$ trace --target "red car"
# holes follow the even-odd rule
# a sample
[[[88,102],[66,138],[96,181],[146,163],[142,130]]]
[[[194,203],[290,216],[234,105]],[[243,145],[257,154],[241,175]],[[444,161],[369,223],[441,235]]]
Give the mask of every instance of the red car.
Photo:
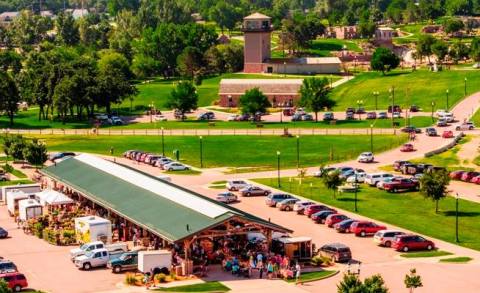
[[[11,289],[15,292],[19,292],[24,288],[28,287],[28,283],[24,274],[22,274],[18,272],[14,272],[12,273],[0,274],[0,279],[2,279],[7,283],[9,288]]]
[[[470,182],[471,179],[475,177],[480,175],[480,173],[478,172],[474,172],[470,171],[468,172],[464,172],[461,177],[460,180],[466,182]]]
[[[454,137],[453,132],[454,131],[445,131],[442,133],[442,137],[445,138],[452,138]]]
[[[311,217],[314,214],[321,211],[326,210],[330,210],[332,209],[324,205],[315,204],[306,207],[304,213],[307,217]]]
[[[460,180],[462,176],[466,171],[462,170],[456,170],[458,171],[453,171],[449,173],[449,177],[454,180]]]
[[[338,214],[332,214],[327,217],[325,221],[325,225],[331,228],[332,227],[337,223],[338,223],[344,220],[349,219],[346,215],[340,214],[336,213]]]
[[[379,225],[375,223],[367,221],[357,221],[359,222],[354,222],[350,227],[349,231],[357,236],[365,237],[365,236],[369,235],[373,235],[377,232],[381,230],[385,230],[387,229],[385,226]]]
[[[396,192],[402,190],[408,190],[413,191],[418,190],[420,185],[419,186],[419,181],[406,178],[400,178],[390,181],[392,182],[387,182],[383,183],[383,189],[389,192]]]
[[[395,238],[395,239],[392,245],[393,248],[398,251],[402,251],[407,252],[411,250],[430,250],[435,249],[435,246],[433,242],[426,239],[420,236],[416,235],[400,235]]]
[[[406,143],[408,144],[404,144],[401,148],[400,151],[403,152],[411,152],[415,151],[414,146],[412,144]]]
[[[476,176],[474,177],[469,181],[472,183],[476,184],[480,184],[480,176]]]

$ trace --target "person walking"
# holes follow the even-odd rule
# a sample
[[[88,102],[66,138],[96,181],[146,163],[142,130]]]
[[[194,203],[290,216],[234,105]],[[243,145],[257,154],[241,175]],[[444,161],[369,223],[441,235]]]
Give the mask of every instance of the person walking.
[[[301,275],[301,267],[299,263],[297,261],[295,268],[295,283],[298,284],[299,284],[299,280]]]

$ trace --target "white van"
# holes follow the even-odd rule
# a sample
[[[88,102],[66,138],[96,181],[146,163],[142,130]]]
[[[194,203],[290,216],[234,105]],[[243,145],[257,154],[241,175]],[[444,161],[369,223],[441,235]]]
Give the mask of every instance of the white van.
[[[250,185],[246,182],[246,181],[238,179],[234,180],[228,180],[226,184],[226,188],[230,191],[238,191]]]
[[[365,178],[365,183],[371,185],[369,186],[374,186],[379,182],[387,178],[395,177],[394,176],[394,175],[387,173],[373,173],[371,174],[367,174]]]

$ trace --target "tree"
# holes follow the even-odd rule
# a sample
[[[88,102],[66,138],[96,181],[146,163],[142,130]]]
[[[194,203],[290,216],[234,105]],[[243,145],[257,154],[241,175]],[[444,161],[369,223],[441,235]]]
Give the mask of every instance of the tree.
[[[383,278],[378,274],[364,279],[363,283],[357,275],[349,274],[345,274],[341,282],[337,286],[337,292],[340,293],[388,293],[389,291],[385,284]]]
[[[322,111],[324,108],[331,109],[336,103],[335,101],[329,98],[329,94],[330,90],[329,86],[329,82],[327,78],[307,78],[303,80],[303,82],[300,91],[301,98],[299,102],[299,106],[305,107],[309,109],[315,113],[315,121],[318,122],[318,112]]]
[[[57,37],[60,43],[71,46],[78,44],[79,40],[79,32],[78,25],[73,17],[71,13],[64,13],[62,12],[57,15],[56,21]]]
[[[311,41],[317,38],[317,36],[324,34],[325,30],[325,27],[318,18],[313,15],[309,15],[305,16],[299,14],[295,14],[292,18],[284,19],[282,22],[282,42],[287,47],[294,53],[302,49],[309,47]]]
[[[332,190],[333,192],[333,198],[336,198],[336,193],[339,185],[340,186],[341,185],[343,181],[342,180],[340,177],[340,173],[337,169],[337,171],[330,172],[326,174],[322,177],[323,183],[327,189]]]
[[[129,66],[128,61],[124,56],[116,52],[105,52],[98,62],[98,74],[97,78],[98,88],[98,93],[96,100],[97,105],[106,107],[107,114],[111,112],[111,103],[121,103],[124,99],[137,93],[137,88],[129,81],[134,77]]]
[[[385,48],[379,47],[381,48],[377,48],[373,54],[371,61],[371,67],[372,69],[377,71],[381,71],[384,76],[388,71],[397,68],[400,63],[400,60],[398,56],[396,56],[394,52],[387,48]]]
[[[476,62],[480,62],[480,38],[476,37],[472,39],[470,50],[470,57]]]
[[[30,164],[36,167],[41,166],[47,161],[48,157],[47,149],[45,145],[45,144],[42,143],[37,140],[39,139],[33,139],[31,142],[27,143],[27,144],[23,151],[25,160]]]
[[[189,111],[197,109],[198,97],[197,91],[192,82],[188,81],[182,81],[176,85],[176,86],[171,92],[166,102],[165,106],[171,109],[174,109],[180,112],[182,120],[185,118],[185,113]]]
[[[447,188],[450,182],[450,178],[446,170],[439,170],[435,171],[428,172],[421,177],[420,182],[420,192],[426,197],[431,199],[435,201],[435,212],[438,213],[438,206],[439,200],[447,196],[448,192]]]
[[[460,41],[454,43],[450,49],[449,55],[450,54],[455,63],[458,63],[460,60],[468,58],[470,53],[470,50],[466,44],[465,44]]]
[[[436,41],[436,40],[433,36],[429,35],[421,35],[418,40],[416,45],[418,54],[419,54],[420,58],[425,57],[429,58],[428,59],[429,64],[430,62],[430,57],[432,54],[432,46]]]
[[[10,144],[9,148],[8,153],[13,159],[17,161],[24,160],[24,154],[23,150],[25,149],[26,144],[26,140],[20,135],[16,135],[11,138]]]
[[[199,76],[202,76],[202,70],[204,70],[203,65],[203,58],[202,53],[197,48],[193,47],[186,47],[183,51],[177,58],[177,67],[180,75],[191,80]]]
[[[9,123],[12,127],[15,113],[18,111],[18,104],[17,104],[20,100],[20,98],[17,86],[10,74],[0,69],[0,110],[6,112],[9,119]]]
[[[437,40],[432,46],[432,52],[436,55],[439,62],[442,63],[445,59],[449,52],[449,48],[447,43],[443,41],[439,40]]]
[[[271,104],[267,97],[261,92],[259,88],[253,88],[248,90],[241,96],[239,100],[239,104],[241,108],[243,114],[249,114],[254,116],[258,113],[266,113],[267,109]]]
[[[445,20],[444,25],[444,31],[448,34],[452,34],[457,32],[465,28],[464,22],[462,20],[455,18],[449,18]]]
[[[209,18],[214,21],[220,26],[222,34],[224,33],[224,29],[232,30],[235,26],[237,22],[241,20],[242,15],[237,7],[228,3],[225,1],[218,1],[216,5],[210,9]]]
[[[423,287],[423,284],[420,275],[417,275],[416,270],[417,269],[413,268],[411,270],[410,268],[410,273],[406,275],[405,276],[404,282],[407,289],[409,289],[409,293],[413,293],[415,288]]]

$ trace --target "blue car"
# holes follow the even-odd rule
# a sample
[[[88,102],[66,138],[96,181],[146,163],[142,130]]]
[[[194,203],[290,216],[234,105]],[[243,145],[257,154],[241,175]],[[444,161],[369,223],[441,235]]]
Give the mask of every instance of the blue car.
[[[0,238],[7,238],[8,236],[8,231],[7,231],[4,229],[0,227]]]

